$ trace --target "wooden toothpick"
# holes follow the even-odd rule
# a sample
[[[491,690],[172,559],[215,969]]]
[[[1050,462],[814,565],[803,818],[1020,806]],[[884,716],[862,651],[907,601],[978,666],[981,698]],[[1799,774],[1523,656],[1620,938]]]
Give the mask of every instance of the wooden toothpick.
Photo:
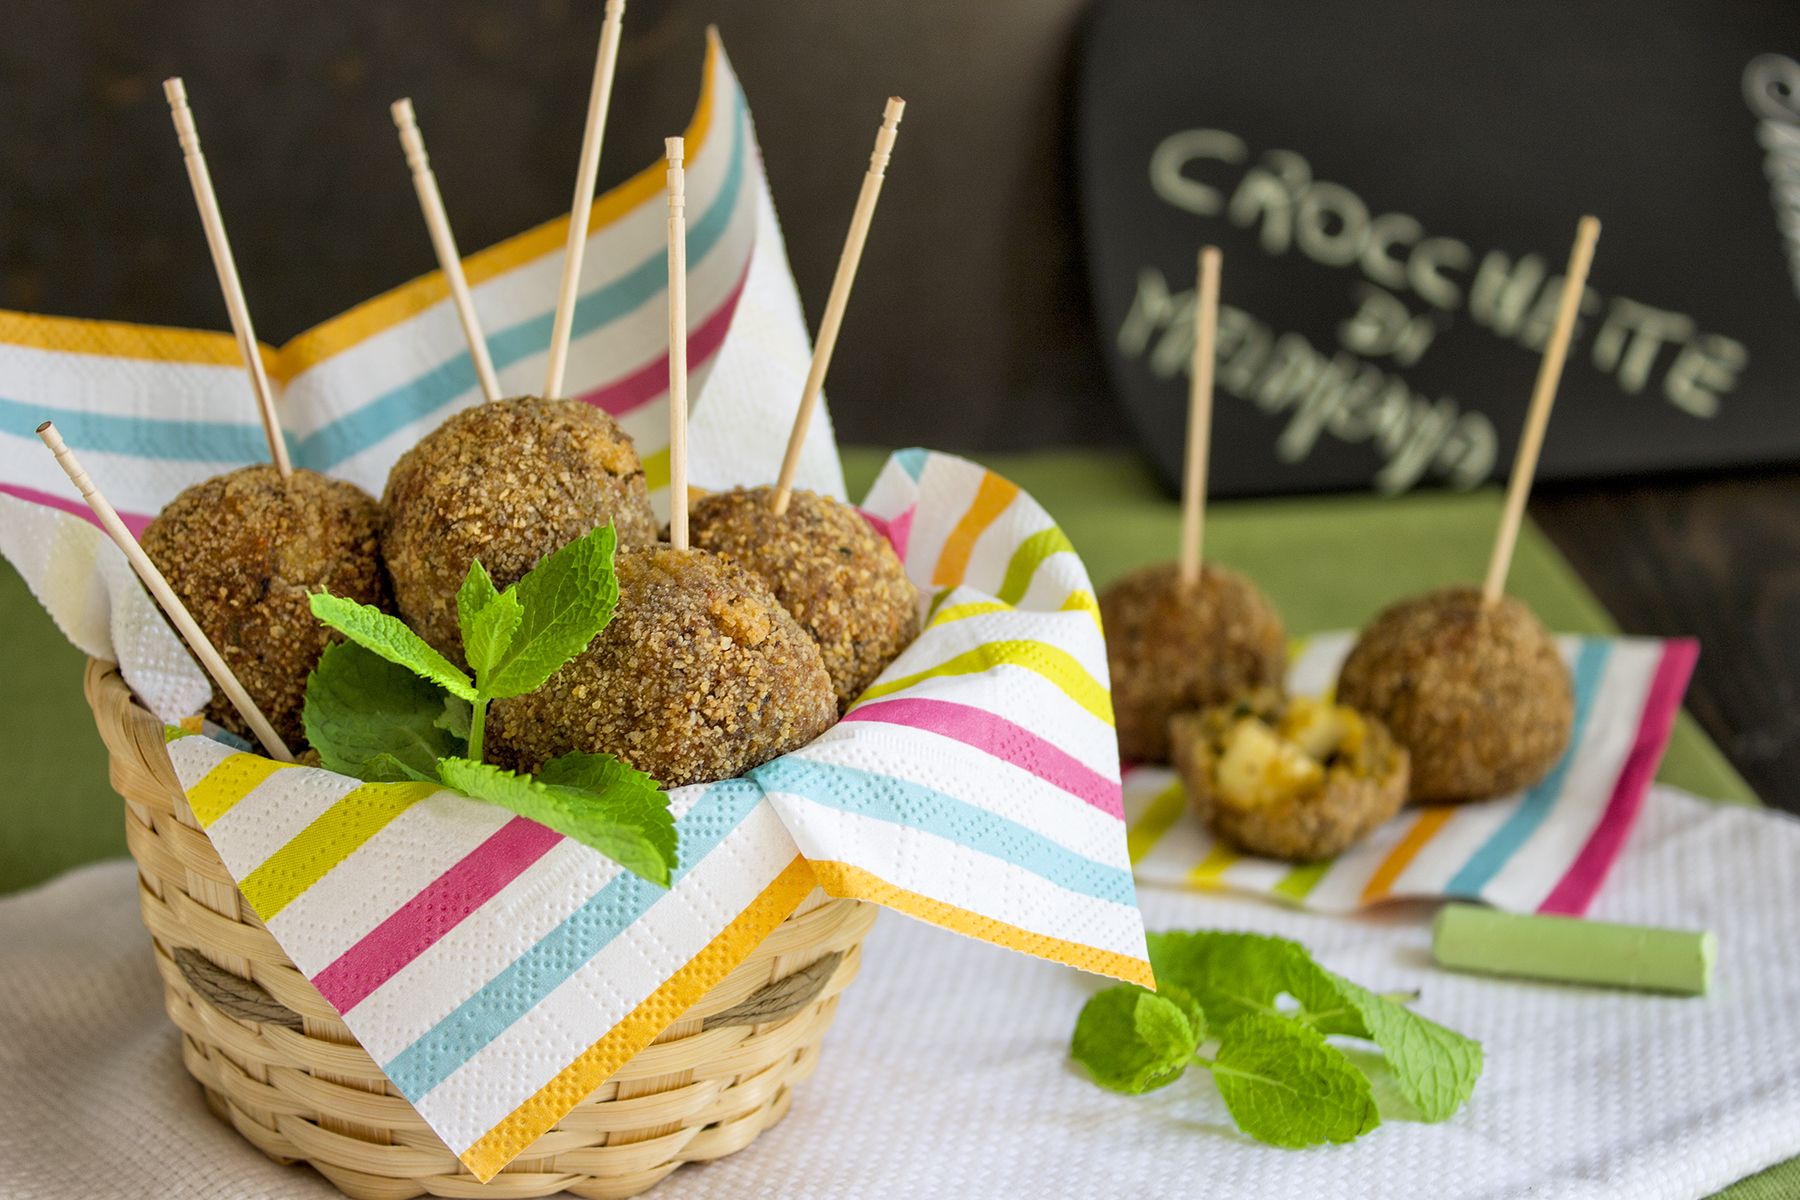
[[[684,139],[676,136],[665,139],[667,159],[668,227],[668,296],[670,464],[670,542],[675,549],[688,549],[687,422],[687,328]]]
[[[164,90],[183,152],[189,178],[236,338],[249,373],[273,462],[283,479],[291,475],[292,468],[246,302],[182,79],[175,76],[164,81]]]
[[[499,400],[501,392],[436,179],[430,163],[410,98],[394,101],[390,108],[434,249],[467,341],[472,360],[485,400]]]
[[[804,443],[824,382],[875,209],[906,102],[899,97],[890,97],[887,102],[820,325],[815,348],[779,475],[771,496],[771,509],[777,516],[786,512]]]
[[[1185,586],[1197,585],[1201,577],[1204,509],[1205,505],[1216,354],[1215,349],[1222,255],[1217,247],[1207,245],[1199,253],[1195,313],[1194,343],[1191,365],[1179,565],[1180,579]]]
[[[1590,215],[1581,218],[1565,274],[1554,324],[1537,374],[1525,425],[1512,470],[1501,521],[1483,588],[1484,605],[1492,606],[1503,594],[1509,568],[1578,313],[1600,228],[1598,219]]]
[[[52,422],[46,421],[36,431],[175,627],[179,631],[228,700],[235,707],[269,755],[280,762],[294,762],[292,754],[158,570],[66,446]]]
[[[553,399],[561,396],[584,254],[620,39],[624,0],[607,0],[592,83],[569,225],[569,232],[550,345],[544,399]]]

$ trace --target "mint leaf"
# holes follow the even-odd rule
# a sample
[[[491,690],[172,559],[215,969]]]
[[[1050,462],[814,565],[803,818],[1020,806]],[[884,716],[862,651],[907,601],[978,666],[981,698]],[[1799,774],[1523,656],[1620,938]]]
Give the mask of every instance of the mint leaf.
[[[466,577],[455,596],[461,634],[466,646],[472,619],[498,595],[498,590],[486,569],[479,559],[471,561]]]
[[[1181,1077],[1206,1031],[1197,1007],[1184,1007],[1179,1001],[1132,985],[1118,985],[1097,993],[1085,1004],[1077,1021],[1071,1043],[1071,1056],[1088,1069],[1098,1084],[1116,1092],[1138,1094],[1166,1086]]]
[[[1170,983],[1191,994],[1199,1002],[1211,1027],[1220,1028],[1247,1014],[1279,1015],[1276,998],[1287,994],[1300,1004],[1300,1015],[1322,1033],[1369,1037],[1359,1013],[1342,997],[1337,978],[1316,964],[1302,945],[1283,938],[1253,934],[1200,931],[1152,933],[1148,938],[1149,955],[1159,988]]]
[[[608,753],[571,752],[546,761],[537,773],[540,781],[554,788],[566,788],[589,793],[606,800],[620,819],[628,813],[664,860],[670,864],[676,863],[677,837],[666,794],[652,777]]]
[[[390,753],[383,752],[375,755],[366,761],[359,777],[368,782],[405,782],[412,781],[436,783],[440,782],[435,774],[430,774],[420,771],[413,765]]]
[[[1253,1012],[1232,1022],[1222,1032],[1219,1049],[1210,1067],[1224,1102],[1241,1131],[1258,1140],[1279,1147],[1297,1148],[1325,1142],[1348,1143],[1381,1123],[1367,1079],[1313,1028],[1293,1020]]]
[[[397,618],[368,605],[322,591],[309,596],[311,611],[320,621],[341,632],[353,642],[466,700],[474,701],[476,695],[472,682],[466,674],[451,663]]]
[[[443,699],[443,709],[434,723],[458,739],[466,741],[470,734],[472,718],[472,706],[469,702],[455,696],[445,695]]]
[[[1483,1069],[1483,1052],[1480,1043],[1421,1016],[1387,998],[1375,994],[1335,974],[1332,981],[1369,1031],[1368,1038],[1380,1046],[1402,1094],[1428,1123],[1442,1121],[1454,1114],[1468,1100]]]
[[[464,654],[476,676],[479,687],[510,647],[523,618],[523,607],[515,591],[509,589],[496,596],[470,619],[464,629]]]
[[[621,786],[618,795],[602,794],[566,784],[553,784],[465,758],[446,757],[437,763],[438,776],[446,785],[474,799],[498,805],[592,847],[634,873],[666,887],[670,882],[674,861],[674,831],[665,796],[659,791],[652,800],[631,786]]]
[[[613,563],[617,535],[610,524],[594,530],[545,557],[513,587],[523,612],[507,647],[482,674],[482,693],[487,698],[518,696],[536,689],[568,661],[583,651],[610,620],[619,594]]]
[[[438,757],[458,751],[461,741],[438,724],[445,709],[445,698],[439,688],[353,642],[328,645],[308,680],[302,717],[306,736],[327,769],[372,782],[402,779],[435,779]]]

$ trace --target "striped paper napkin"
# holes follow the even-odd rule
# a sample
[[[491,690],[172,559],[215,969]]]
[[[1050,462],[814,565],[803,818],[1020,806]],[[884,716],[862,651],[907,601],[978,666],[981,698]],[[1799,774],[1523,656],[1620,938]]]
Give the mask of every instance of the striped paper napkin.
[[[1142,766],[1127,770],[1124,789],[1133,867],[1141,882],[1252,892],[1319,911],[1342,912],[1397,898],[1455,898],[1481,901],[1512,911],[1581,914],[1590,904],[1624,843],[1662,756],[1698,653],[1695,641],[1618,637],[1560,637],[1557,645],[1571,669],[1576,703],[1570,749],[1542,782],[1527,791],[1476,804],[1409,808],[1357,846],[1333,860],[1300,866],[1238,853],[1209,833],[1194,814],[1178,778],[1169,768]],[[1287,681],[1294,694],[1321,695],[1331,689],[1355,635],[1337,633],[1314,637],[1297,648]]]
[[[1116,978],[1150,981],[1126,843],[1102,640],[1086,571],[1042,509],[1014,486],[962,459],[910,450],[892,459],[865,506],[900,551],[913,580],[943,597],[923,635],[888,668],[845,719],[808,746],[730,781],[673,790],[680,864],[666,892],[538,824],[426,784],[366,784],[319,769],[281,765],[202,736],[179,737],[169,751],[191,806],[253,909],[398,1088],[475,1174],[488,1179],[724,976],[812,890],[876,902],[972,937]]]
[[[1086,570],[1041,508],[1011,484],[961,459],[911,450],[891,460],[865,505],[925,594],[940,597],[928,627],[842,722],[811,745],[733,780],[675,790],[679,868],[666,891],[530,821],[427,784],[366,784],[316,768],[284,766],[207,736],[178,736],[168,750],[191,806],[254,911],[436,1133],[480,1179],[490,1178],[725,975],[813,890],[872,901],[1001,946],[1135,982],[1150,980],[1126,842],[1103,643]],[[0,547],[80,648],[118,663],[141,700],[185,729],[211,688],[31,432],[51,416],[134,528],[190,483],[263,458],[259,422],[229,336],[0,313]],[[807,337],[742,94],[715,39],[689,141],[690,360],[698,366],[690,441],[693,482],[713,489],[774,477],[809,360]],[[480,398],[441,279],[429,275],[266,353],[295,462],[380,491],[393,459],[451,412]],[[568,373],[572,393],[615,414],[636,439],[659,504],[667,488],[662,164],[598,200]],[[539,380],[565,228],[555,221],[470,258],[469,273],[506,386],[525,391]],[[827,422],[813,422],[800,484],[841,497],[843,482]]]

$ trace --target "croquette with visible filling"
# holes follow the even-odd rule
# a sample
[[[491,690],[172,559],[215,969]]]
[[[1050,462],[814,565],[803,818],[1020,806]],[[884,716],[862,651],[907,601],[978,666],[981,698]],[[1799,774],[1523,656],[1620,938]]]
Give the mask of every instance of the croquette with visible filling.
[[[260,464],[215,477],[182,491],[145,529],[139,542],[277,732],[295,750],[303,744],[302,712],[307,678],[333,634],[311,614],[308,595],[319,590],[391,609],[377,549],[378,508],[374,500],[353,485],[300,469],[284,481],[275,467]],[[251,733],[233,707],[216,691],[206,717],[244,737]]]
[[[1197,585],[1183,585],[1176,563],[1141,568],[1114,583],[1099,597],[1121,753],[1128,760],[1162,762],[1169,758],[1168,721],[1175,712],[1225,703],[1256,687],[1280,688],[1285,670],[1286,638],[1282,623],[1270,602],[1243,576],[1224,568],[1205,564]]]
[[[1169,724],[1173,756],[1191,800],[1204,823],[1220,837],[1251,853],[1292,861],[1312,861],[1340,854],[1394,816],[1405,803],[1408,787],[1408,757],[1381,722],[1349,708],[1304,697],[1285,702],[1275,691],[1263,688],[1234,703],[1176,715]]]
[[[919,633],[918,595],[893,547],[855,509],[830,497],[794,490],[785,514],[777,516],[769,507],[770,487],[713,493],[696,502],[690,514],[691,544],[728,558],[758,576],[818,645],[837,695],[839,710],[844,711]]]
[[[576,400],[543,400],[529,397],[489,402],[458,412],[398,459],[389,477],[383,500],[382,551],[401,616],[433,646],[456,662],[463,662],[455,595],[477,557],[500,588],[512,585],[546,555],[610,520],[622,546],[653,544],[657,529],[649,504],[643,470],[632,441],[604,411]]]
[[[1572,731],[1573,701],[1570,673],[1547,630],[1523,602],[1506,595],[1489,608],[1476,588],[1452,587],[1405,600],[1387,609],[1366,628],[1340,670],[1338,700],[1379,717],[1412,755],[1412,800],[1429,803],[1473,801],[1509,793],[1539,782],[1564,753]]]
[[[620,550],[614,563],[621,594],[612,620],[590,646],[533,693],[493,703],[490,741],[495,759],[516,769],[535,771],[548,759],[570,751],[611,752],[670,787],[730,778],[813,740],[837,720],[836,698],[817,647],[762,583],[742,568],[708,552],[657,547]]]

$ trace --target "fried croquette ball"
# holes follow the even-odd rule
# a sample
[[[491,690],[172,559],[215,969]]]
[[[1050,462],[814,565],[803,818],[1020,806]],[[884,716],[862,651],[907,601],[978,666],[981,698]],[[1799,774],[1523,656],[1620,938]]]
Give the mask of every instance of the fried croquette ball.
[[[732,560],[759,577],[818,645],[842,713],[920,632],[918,595],[893,547],[853,508],[830,497],[800,490],[792,491],[787,511],[778,517],[769,506],[771,487],[712,493],[693,505],[689,524],[691,544]]]
[[[1338,700],[1380,718],[1412,756],[1411,799],[1426,803],[1473,801],[1506,794],[1539,782],[1566,751],[1571,731],[1574,704],[1570,674],[1548,631],[1524,603],[1508,595],[1488,607],[1477,589],[1455,586],[1405,600],[1384,611],[1364,631],[1342,667],[1337,690]]]
[[[1299,862],[1335,857],[1394,816],[1406,801],[1408,786],[1408,756],[1379,721],[1344,706],[1304,697],[1284,702],[1274,690],[1260,689],[1237,703],[1177,714],[1169,723],[1172,754],[1187,791],[1203,822],[1219,836],[1250,853]]]
[[[1169,756],[1168,721],[1175,712],[1225,703],[1257,687],[1280,688],[1285,671],[1286,639],[1282,623],[1270,602],[1243,576],[1221,567],[1206,564],[1196,585],[1183,585],[1176,563],[1141,568],[1117,581],[1103,592],[1100,603],[1121,753],[1128,760],[1165,762]]]
[[[206,480],[183,491],[145,528],[139,542],[277,732],[295,750],[304,745],[302,714],[307,678],[333,634],[311,614],[308,594],[322,590],[386,609],[392,608],[377,549],[379,511],[375,500],[351,484],[299,469],[284,480],[273,465],[251,466]],[[223,695],[216,692],[205,716],[246,738],[251,732]]]
[[[495,702],[491,713],[493,754],[516,769],[536,771],[549,758],[572,751],[611,752],[670,787],[730,778],[812,741],[837,720],[836,698],[818,648],[763,584],[744,569],[706,551],[657,547],[620,550],[615,562],[620,595],[612,620],[590,646],[531,694]]]
[[[476,557],[501,589],[517,581],[545,555],[611,521],[622,546],[653,544],[657,534],[641,464],[632,441],[606,413],[581,401],[525,398],[488,402],[456,413],[399,459],[390,474],[383,499],[382,551],[400,615],[436,649],[458,663],[463,661],[455,595]]]

